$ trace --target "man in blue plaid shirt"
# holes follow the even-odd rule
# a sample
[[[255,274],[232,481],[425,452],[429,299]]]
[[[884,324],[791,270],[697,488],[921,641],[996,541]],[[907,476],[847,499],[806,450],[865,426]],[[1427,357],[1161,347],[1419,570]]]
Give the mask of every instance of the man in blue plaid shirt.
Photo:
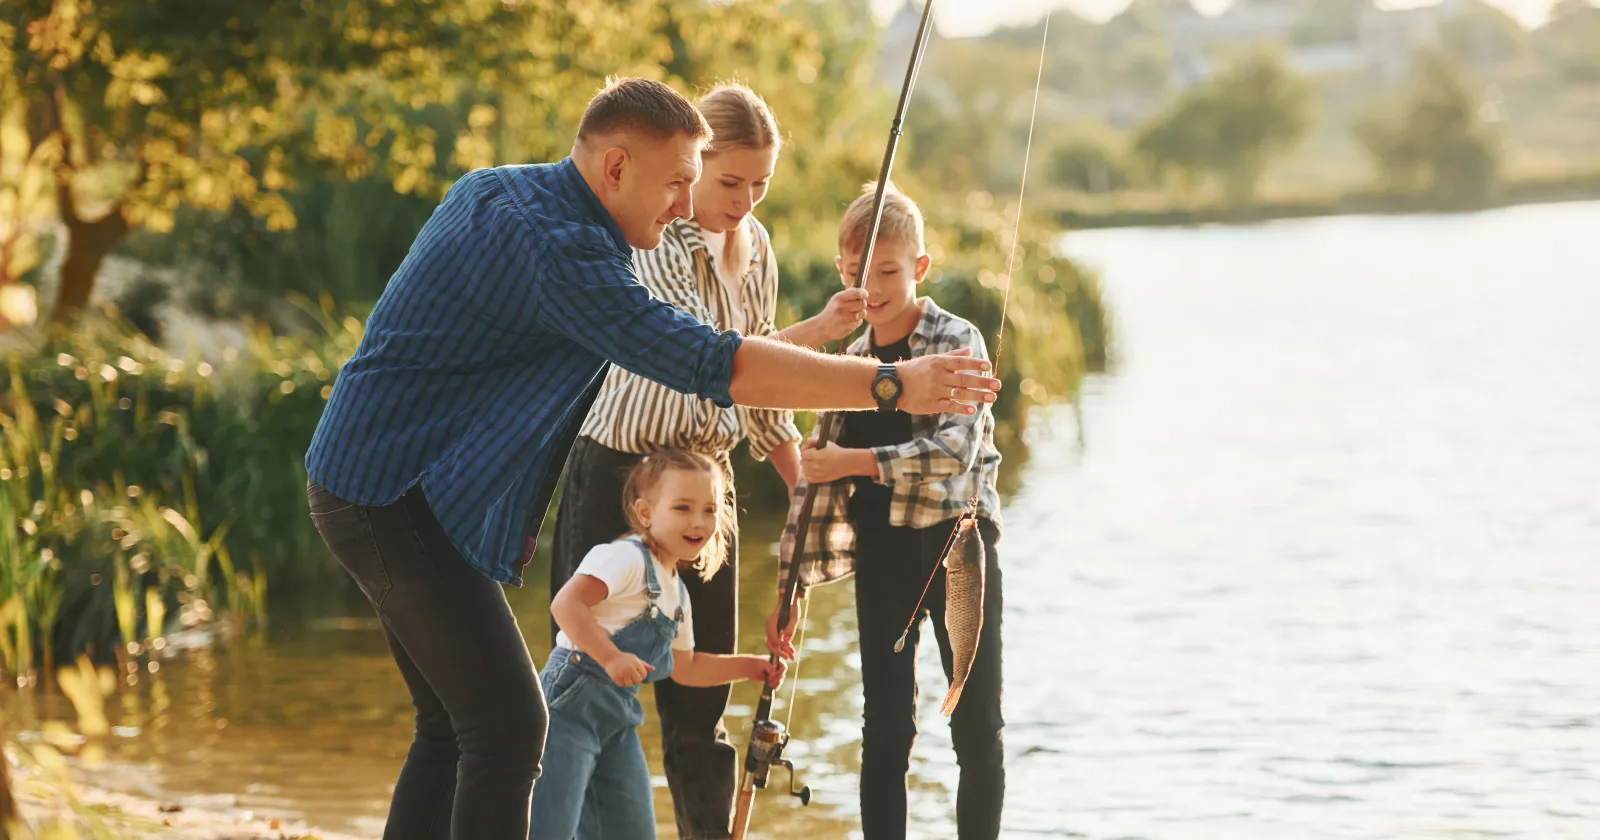
[[[652,296],[634,276],[631,248],[654,249],[666,224],[691,215],[690,188],[700,175],[700,149],[711,133],[694,105],[663,83],[626,78],[608,85],[593,99],[582,118],[571,156],[558,163],[476,170],[456,182],[420,233],[372,312],[358,350],[341,371],[306,457],[311,518],[327,544],[375,607],[416,707],[417,733],[394,791],[385,838],[527,838],[531,788],[538,773],[547,720],[537,672],[499,584],[519,585],[565,456],[612,363],[686,393],[727,405],[806,409],[898,408],[914,413],[972,412],[999,389],[985,362],[959,352],[884,368],[864,359],[825,356],[770,340],[717,331]]]

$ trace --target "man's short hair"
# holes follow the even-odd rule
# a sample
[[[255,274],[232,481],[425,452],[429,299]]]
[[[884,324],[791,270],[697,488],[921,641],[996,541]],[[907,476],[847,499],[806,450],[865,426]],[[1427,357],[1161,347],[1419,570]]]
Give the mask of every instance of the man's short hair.
[[[924,219],[917,204],[898,190],[891,182],[887,187],[877,235],[878,242],[892,241],[914,245],[919,255],[924,252]],[[862,195],[853,201],[846,211],[840,223],[838,236],[841,257],[859,257],[870,227],[877,185],[874,181],[864,186]]]
[[[663,138],[684,134],[703,142],[710,142],[712,130],[699,110],[685,97],[663,82],[640,78],[612,78],[590,101],[579,124],[578,137],[579,141],[620,132],[644,132]]]

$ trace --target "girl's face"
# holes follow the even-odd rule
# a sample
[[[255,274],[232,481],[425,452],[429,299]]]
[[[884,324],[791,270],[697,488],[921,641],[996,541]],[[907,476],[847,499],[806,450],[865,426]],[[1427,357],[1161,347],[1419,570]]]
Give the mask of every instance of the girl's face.
[[[721,476],[697,470],[676,469],[664,472],[647,498],[634,500],[635,514],[644,525],[655,548],[664,555],[661,559],[668,562],[685,563],[694,561],[718,530],[718,514],[721,498]]]
[[[694,220],[707,231],[722,232],[736,228],[765,197],[778,155],[777,148],[756,149],[735,147],[710,157],[704,157],[702,176],[692,189]]]

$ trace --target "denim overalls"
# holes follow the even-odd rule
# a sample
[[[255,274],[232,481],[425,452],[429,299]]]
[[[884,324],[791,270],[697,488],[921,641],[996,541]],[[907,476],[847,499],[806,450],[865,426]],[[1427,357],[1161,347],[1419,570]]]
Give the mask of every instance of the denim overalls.
[[[652,840],[656,837],[652,783],[637,731],[644,718],[637,687],[618,687],[598,662],[581,652],[557,646],[539,678],[549,706],[549,727],[543,759],[543,771],[533,790],[529,840]],[[645,567],[647,605],[639,616],[610,637],[619,650],[634,655],[653,668],[645,682],[665,680],[673,670],[673,645],[688,597],[682,581],[678,579],[679,608],[673,616],[664,615],[657,603],[662,591],[649,550],[635,538],[627,538],[638,546]]]

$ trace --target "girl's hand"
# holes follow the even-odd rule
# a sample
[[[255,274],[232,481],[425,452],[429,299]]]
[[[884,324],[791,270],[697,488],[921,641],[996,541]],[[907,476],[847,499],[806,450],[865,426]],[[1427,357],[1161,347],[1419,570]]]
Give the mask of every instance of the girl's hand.
[[[815,484],[825,483],[852,476],[874,476],[878,474],[876,460],[870,450],[845,448],[834,445],[817,448],[814,442],[808,441],[801,454],[801,469],[808,483]]]
[[[847,288],[835,294],[816,319],[828,342],[845,338],[856,330],[864,318],[868,295],[864,288]]]
[[[752,655],[747,658],[748,666],[747,679],[764,682],[774,689],[780,686],[786,673],[787,665],[781,658],[775,662],[766,657]]]
[[[605,670],[614,683],[620,687],[628,687],[636,685],[642,682],[654,668],[643,661],[633,654],[619,651],[617,655],[604,664]]]

